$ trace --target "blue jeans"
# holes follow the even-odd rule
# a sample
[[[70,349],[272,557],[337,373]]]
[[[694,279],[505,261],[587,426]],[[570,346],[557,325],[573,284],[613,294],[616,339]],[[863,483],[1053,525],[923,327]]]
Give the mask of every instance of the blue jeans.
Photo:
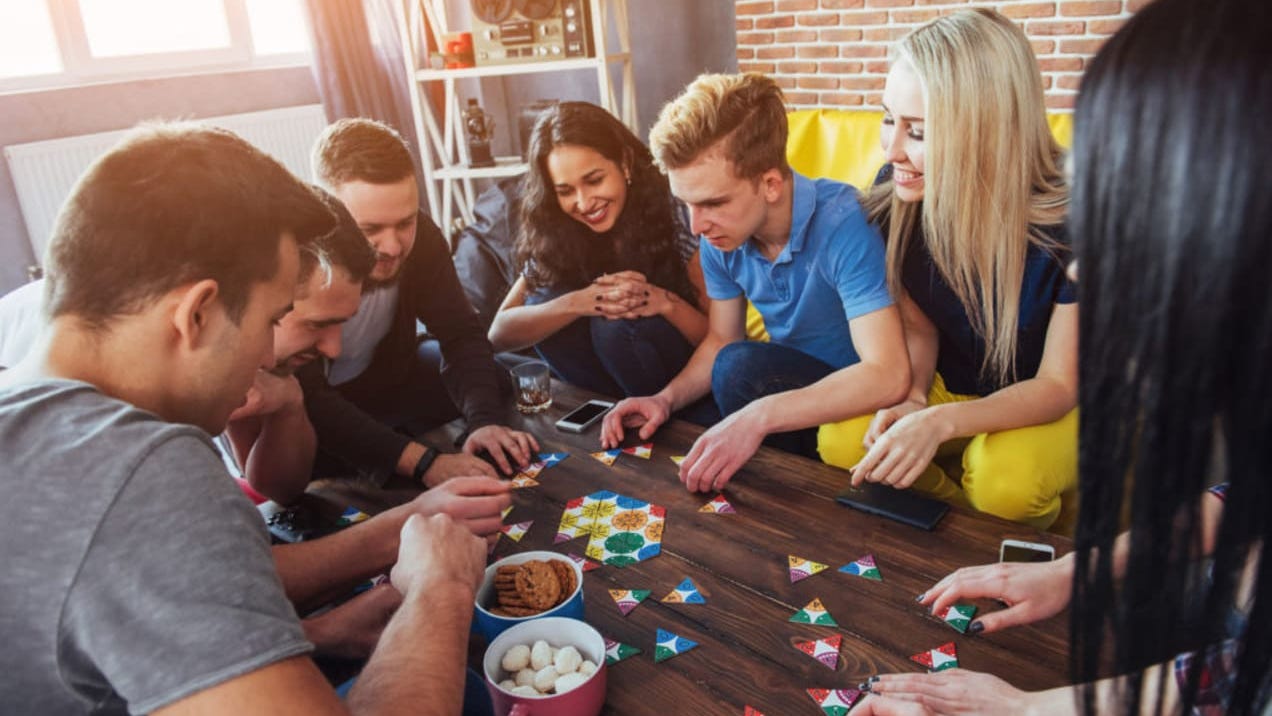
[[[726,346],[718,352],[712,369],[712,392],[722,414],[727,416],[741,409],[756,399],[769,395],[805,387],[822,379],[837,370],[828,364],[796,349],[776,344],[751,341],[739,341]],[[767,445],[817,460],[817,425],[803,430],[771,434],[763,441]]]
[[[640,396],[651,395],[663,389],[682,369],[695,349],[670,322],[659,316],[627,320],[610,320],[600,317],[579,318],[541,341],[534,347],[557,378],[577,386],[612,397]],[[719,415],[710,401],[686,407],[676,416],[706,425],[719,421]],[[541,305],[565,292],[553,289],[540,289],[526,296],[526,305]]]

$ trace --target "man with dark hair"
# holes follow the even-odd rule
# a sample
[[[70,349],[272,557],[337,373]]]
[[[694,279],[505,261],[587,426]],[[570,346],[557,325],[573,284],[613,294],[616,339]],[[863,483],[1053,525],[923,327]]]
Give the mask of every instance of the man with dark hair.
[[[51,321],[33,352],[0,377],[0,483],[7,496],[0,506],[0,627],[8,643],[0,663],[12,686],[0,690],[0,713],[276,712],[282,703],[297,714],[346,712],[306,655],[311,650],[284,592],[306,587],[279,580],[260,518],[226,476],[207,434],[220,431],[247,391],[257,369],[273,366],[272,325],[289,311],[299,275],[299,249],[331,229],[333,217],[313,193],[273,160],[229,132],[178,123],[137,130],[88,169],[68,199],[50,242],[46,304]],[[464,678],[464,652],[474,593],[484,567],[484,543],[449,516],[404,518],[393,584],[404,595],[359,683],[349,701],[358,711],[383,712],[393,703],[429,704],[444,712],[458,712]]]
[[[445,237],[421,210],[413,160],[403,139],[392,128],[369,119],[343,119],[329,126],[317,140],[312,156],[316,180],[344,203],[378,256],[358,312],[343,328],[344,351],[324,375],[310,368],[302,375],[308,412],[317,432],[320,448],[358,467],[416,478],[430,487],[456,475],[495,474],[493,468],[473,455],[486,451],[504,473],[529,462],[538,445],[532,435],[499,425],[511,381],[496,361],[488,339],[460,285]],[[470,431],[460,455],[443,455],[387,427],[413,421],[439,425],[463,414]],[[422,323],[440,344],[440,363],[417,338],[417,321]]]

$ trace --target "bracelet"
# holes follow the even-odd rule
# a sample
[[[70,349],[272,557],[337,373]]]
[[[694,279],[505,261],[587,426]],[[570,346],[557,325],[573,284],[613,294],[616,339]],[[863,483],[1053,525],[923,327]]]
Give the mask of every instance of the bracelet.
[[[416,464],[413,470],[413,479],[418,483],[422,483],[424,475],[434,462],[438,455],[438,451],[432,448],[425,446],[425,451]]]

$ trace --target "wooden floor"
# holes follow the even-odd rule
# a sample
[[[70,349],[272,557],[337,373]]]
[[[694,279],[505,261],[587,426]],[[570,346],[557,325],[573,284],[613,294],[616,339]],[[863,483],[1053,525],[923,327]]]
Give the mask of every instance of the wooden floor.
[[[1070,549],[1065,540],[983,515],[953,509],[932,533],[845,508],[833,500],[846,483],[847,472],[771,449],[762,449],[724,491],[737,514],[710,514],[697,511],[714,495],[690,493],[679,483],[670,456],[687,453],[700,428],[675,421],[658,432],[651,460],[624,455],[610,468],[587,454],[599,449],[599,427],[579,436],[554,429],[552,422],[590,397],[581,391],[556,384],[554,407],[537,417],[509,413],[509,420],[538,436],[544,451],[568,451],[572,457],[540,474],[540,486],[517,490],[507,523],[534,521],[522,541],[499,540],[496,557],[535,548],[582,553],[587,538],[552,544],[566,501],[602,489],[665,506],[667,513],[661,556],[624,568],[605,566],[587,573],[585,580],[586,619],[607,637],[641,648],[642,654],[610,666],[607,714],[741,714],[748,703],[768,715],[821,713],[805,691],[811,688],[852,688],[874,673],[922,670],[908,656],[954,641],[962,667],[994,673],[1020,688],[1034,690],[1066,683],[1066,626],[1064,617],[990,636],[966,636],[927,614],[914,598],[956,567],[996,561],[999,541],[1007,537],[1052,543],[1060,554]],[[795,643],[842,634],[839,665],[834,671],[795,648]],[[699,643],[698,648],[658,664],[653,661],[655,631],[661,628]],[[793,623],[787,619],[814,598],[820,598],[839,626],[827,627]],[[707,599],[706,605],[665,604],[657,601],[689,576]],[[876,582],[836,571],[839,567],[867,554],[874,554],[884,581]],[[794,584],[788,579],[788,554],[831,565],[828,570]],[[651,596],[624,618],[607,592],[611,589],[650,589]],[[444,428],[425,437],[439,446],[455,433]],[[1000,608],[987,601],[975,604],[982,611]]]

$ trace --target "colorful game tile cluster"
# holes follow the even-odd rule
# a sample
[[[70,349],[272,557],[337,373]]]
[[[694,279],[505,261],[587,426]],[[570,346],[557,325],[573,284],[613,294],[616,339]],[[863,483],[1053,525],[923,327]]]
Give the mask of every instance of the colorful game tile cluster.
[[[699,512],[722,514],[735,514],[736,511],[723,494],[719,494],[714,498],[699,509]]]
[[[608,491],[600,491],[568,501],[554,542],[560,543],[586,535],[589,539],[585,555],[604,564],[622,567],[654,557],[660,553],[666,513],[664,507]]]

